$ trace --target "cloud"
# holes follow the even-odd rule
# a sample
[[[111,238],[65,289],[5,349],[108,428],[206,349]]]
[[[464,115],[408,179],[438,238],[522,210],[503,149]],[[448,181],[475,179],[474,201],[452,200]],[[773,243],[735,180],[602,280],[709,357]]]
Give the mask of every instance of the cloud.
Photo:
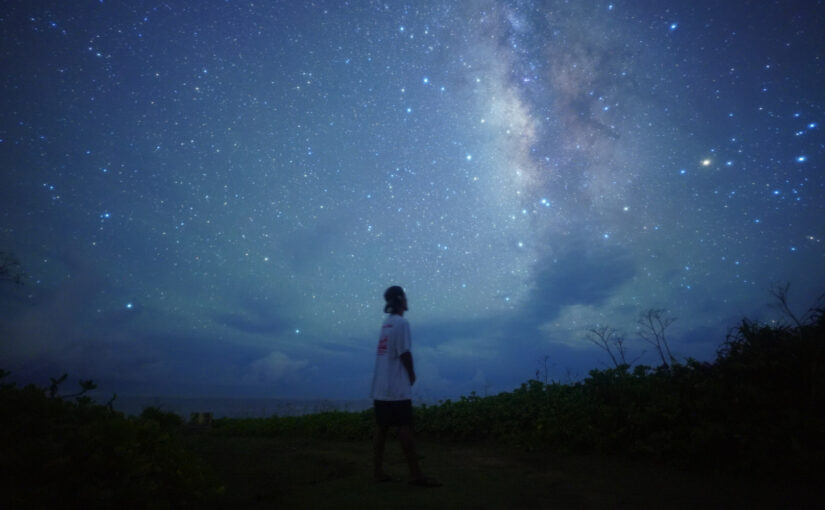
[[[246,382],[257,383],[273,383],[280,382],[292,376],[309,365],[308,360],[294,360],[282,352],[274,351],[264,357],[256,360],[250,364],[250,373],[244,378]]]
[[[636,271],[630,252],[616,246],[594,245],[578,242],[560,253],[548,253],[537,263],[526,313],[527,317],[536,321],[545,322],[556,318],[565,307],[575,305],[600,305],[606,302],[622,285],[633,277]]]
[[[245,296],[240,299],[238,304],[240,308],[240,312],[222,313],[216,313],[213,317],[216,322],[222,325],[241,332],[256,335],[276,335],[286,331],[290,323],[286,316],[284,306],[277,302],[266,299],[258,299]]]

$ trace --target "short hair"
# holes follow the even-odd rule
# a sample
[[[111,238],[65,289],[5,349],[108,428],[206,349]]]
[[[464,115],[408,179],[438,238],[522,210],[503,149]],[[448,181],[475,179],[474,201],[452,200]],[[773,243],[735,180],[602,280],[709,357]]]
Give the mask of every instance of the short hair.
[[[401,298],[405,296],[405,293],[402,287],[398,286],[392,286],[387,288],[384,294],[384,298],[386,303],[384,309],[384,313],[389,313],[392,311],[397,310]]]

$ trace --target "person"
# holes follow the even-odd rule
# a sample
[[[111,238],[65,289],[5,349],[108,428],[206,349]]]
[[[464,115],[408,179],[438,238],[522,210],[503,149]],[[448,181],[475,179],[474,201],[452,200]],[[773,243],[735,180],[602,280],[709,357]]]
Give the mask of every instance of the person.
[[[389,427],[398,427],[398,437],[409,468],[411,477],[410,484],[426,487],[437,487],[442,485],[437,481],[424,475],[419,465],[412,430],[412,407],[411,400],[412,386],[416,380],[411,349],[411,338],[409,322],[403,316],[408,309],[406,294],[401,286],[391,286],[384,293],[385,304],[384,312],[389,314],[382,324],[379,336],[372,387],[376,425],[374,437],[374,475],[376,481],[381,482],[393,480],[383,471],[383,454]]]

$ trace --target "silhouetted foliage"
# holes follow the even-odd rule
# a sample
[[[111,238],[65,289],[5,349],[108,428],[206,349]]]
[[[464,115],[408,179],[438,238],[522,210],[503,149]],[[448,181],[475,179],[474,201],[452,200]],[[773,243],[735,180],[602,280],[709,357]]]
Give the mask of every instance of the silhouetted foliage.
[[[642,365],[632,367],[616,356],[616,367],[591,371],[584,381],[568,384],[530,380],[514,391],[487,397],[472,395],[416,408],[415,425],[417,433],[429,438],[459,441],[497,441],[531,448],[549,448],[559,452],[593,452],[650,457],[703,467],[768,471],[821,472],[825,464],[825,321],[822,308],[814,310],[796,325],[764,325],[746,319],[729,335],[712,363],[689,359],[680,363],[669,352],[663,330],[673,321],[655,309],[641,317],[650,323],[650,333],[663,362],[658,368]],[[368,439],[372,429],[372,411],[357,413],[327,413],[297,417],[273,417],[265,419],[224,419],[214,422],[213,433],[235,435],[276,435],[285,434]]]
[[[654,347],[661,360],[663,365],[667,366],[677,361],[669,347],[666,334],[666,330],[676,319],[668,316],[668,312],[663,309],[649,309],[641,314],[637,322],[638,328],[637,333],[640,338]]]
[[[4,415],[0,423],[0,491],[3,508],[88,508],[204,508],[217,501],[222,489],[205,468],[181,447],[177,436],[180,423],[166,414],[148,410],[141,418],[127,418],[106,406],[94,405],[83,393],[94,385],[89,380],[81,383],[82,391],[72,400],[57,397],[57,386],[66,379],[62,377],[54,380],[49,391],[30,385],[22,388],[9,384],[0,384],[0,407]]]
[[[628,363],[627,358],[627,352],[624,335],[614,328],[607,326],[598,326],[588,330],[586,337],[589,341],[607,353],[610,358],[614,368],[616,368],[622,365],[632,365],[641,355]]]

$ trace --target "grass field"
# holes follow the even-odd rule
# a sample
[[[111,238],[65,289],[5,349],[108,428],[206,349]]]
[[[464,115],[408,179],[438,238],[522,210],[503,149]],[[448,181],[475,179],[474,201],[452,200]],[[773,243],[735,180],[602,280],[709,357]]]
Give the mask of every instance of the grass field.
[[[758,508],[783,509],[822,508],[816,483],[765,477],[746,477],[732,473],[695,472],[651,462],[593,456],[555,455],[544,452],[528,452],[491,445],[421,442],[418,446],[425,472],[445,483],[442,488],[426,489],[407,485],[406,467],[397,441],[387,444],[386,471],[399,480],[377,484],[371,478],[371,444],[366,441],[339,441],[312,439],[244,437],[221,437],[209,434],[185,435],[186,445],[211,466],[225,485],[225,508],[446,509],[594,509],[608,508],[693,509]]]

